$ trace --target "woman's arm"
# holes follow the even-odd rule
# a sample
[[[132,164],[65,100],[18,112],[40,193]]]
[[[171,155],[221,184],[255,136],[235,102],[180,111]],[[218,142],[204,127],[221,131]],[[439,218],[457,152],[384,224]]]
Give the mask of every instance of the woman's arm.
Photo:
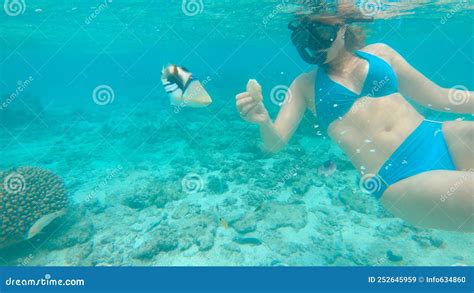
[[[274,123],[266,111],[266,110],[261,102],[253,101],[252,97],[246,92],[237,95],[237,107],[241,115],[244,120],[258,124],[260,128],[260,133],[263,143],[264,150],[271,153],[279,152],[288,142],[297,128],[302,118],[307,107],[305,92],[306,83],[309,78],[309,74],[302,74],[293,81],[287,92],[282,106]]]
[[[400,91],[402,95],[409,97],[426,107],[437,110],[447,112],[463,114],[474,114],[474,92],[461,87],[457,88],[444,88],[439,86],[426,77],[409,64],[401,55],[389,46],[382,44],[377,44],[383,52],[387,57],[398,78]]]
[[[274,123],[269,119],[260,125],[260,132],[264,145],[266,151],[274,153],[282,149],[289,141],[298,127],[301,121],[307,106],[305,95],[305,89],[307,82],[308,74],[302,74],[292,82],[288,90],[283,104]]]

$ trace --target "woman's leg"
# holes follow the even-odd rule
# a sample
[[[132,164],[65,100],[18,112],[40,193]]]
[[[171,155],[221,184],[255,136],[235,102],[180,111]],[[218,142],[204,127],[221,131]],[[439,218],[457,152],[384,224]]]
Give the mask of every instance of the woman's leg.
[[[396,216],[401,218],[417,226],[455,231],[474,232],[474,172],[437,170],[422,173],[402,180],[390,186],[385,192],[381,199],[381,201],[385,208]]]
[[[474,121],[451,121],[443,123],[443,133],[451,155],[457,169],[466,171],[469,170],[474,171]]]

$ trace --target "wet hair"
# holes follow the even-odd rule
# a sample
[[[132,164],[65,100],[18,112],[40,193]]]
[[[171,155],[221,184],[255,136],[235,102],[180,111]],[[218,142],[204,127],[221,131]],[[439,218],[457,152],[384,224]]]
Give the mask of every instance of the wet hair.
[[[364,29],[358,24],[355,22],[370,22],[374,20],[371,18],[361,18],[360,15],[353,15],[349,14],[339,15],[296,15],[295,18],[301,23],[307,25],[311,25],[317,23],[333,25],[346,25],[346,29],[344,37],[345,41],[345,48],[349,51],[353,51],[362,48],[365,44],[366,35]]]

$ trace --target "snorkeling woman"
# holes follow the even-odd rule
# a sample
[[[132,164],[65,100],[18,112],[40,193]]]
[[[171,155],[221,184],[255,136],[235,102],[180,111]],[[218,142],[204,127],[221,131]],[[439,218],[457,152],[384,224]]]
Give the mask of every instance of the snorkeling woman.
[[[438,86],[414,68],[390,46],[380,43],[362,46],[363,34],[352,23],[354,19],[331,16],[304,15],[289,24],[292,31],[292,41],[302,58],[308,63],[318,65],[313,71],[302,74],[293,81],[277,117],[273,122],[260,98],[249,92],[240,93],[236,97],[237,108],[243,120],[259,125],[261,137],[266,151],[277,152],[285,146],[300,123],[306,109],[310,110],[319,121],[319,128],[343,149],[366,183],[375,186],[371,191],[391,213],[417,226],[455,231],[474,232],[474,121],[455,121],[439,122],[425,119],[404,97],[408,97],[431,109],[460,114],[474,114],[474,92],[462,91],[464,103],[452,102],[453,90]]]

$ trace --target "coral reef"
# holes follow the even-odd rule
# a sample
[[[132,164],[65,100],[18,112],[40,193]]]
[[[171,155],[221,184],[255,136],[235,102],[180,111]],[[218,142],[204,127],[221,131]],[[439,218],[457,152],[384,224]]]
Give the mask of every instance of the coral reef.
[[[9,246],[27,239],[37,234],[48,224],[62,211],[67,208],[68,201],[64,184],[61,178],[49,171],[34,167],[20,167],[6,171],[0,173],[0,216],[0,248]],[[34,227],[35,231],[31,231]]]
[[[255,133],[241,131],[245,124],[231,119],[225,123],[226,131],[221,135],[208,135],[222,131],[222,124],[209,121],[207,112],[184,112],[168,120],[156,119],[165,112],[152,113],[146,109],[138,109],[127,120],[122,120],[99,113],[83,113],[78,124],[59,125],[52,132],[65,133],[64,137],[53,140],[36,131],[26,130],[22,143],[32,142],[52,146],[51,151],[40,160],[41,164],[55,170],[63,176],[74,203],[66,216],[52,223],[31,241],[24,241],[32,228],[48,223],[38,216],[23,222],[2,218],[1,244],[22,242],[0,251],[0,264],[18,265],[18,259],[27,259],[27,265],[79,265],[83,266],[164,265],[224,265],[275,266],[298,265],[430,265],[473,264],[472,239],[465,235],[417,228],[389,214],[376,199],[362,192],[358,186],[357,173],[350,165],[349,160],[326,139],[310,135],[314,128],[302,126],[296,133],[293,141],[281,152],[271,156],[260,151]],[[0,178],[2,212],[15,203],[15,216],[27,212],[26,208],[45,213],[40,207],[51,207],[54,215],[61,207],[48,202],[27,206],[8,201],[16,198],[25,201],[31,177],[19,168],[11,171],[22,173],[26,188],[5,197],[4,181],[10,173],[2,172]],[[4,168],[16,160],[27,161],[31,158],[14,148],[6,150]],[[62,192],[47,183],[40,198],[49,198]],[[224,108],[215,116],[226,120],[233,115]],[[40,157],[42,148],[30,148],[36,157]],[[196,185],[186,184],[190,174]],[[55,178],[42,172],[40,177]],[[40,249],[31,249],[31,244]]]
[[[122,203],[131,208],[140,210],[153,205],[162,209],[167,203],[184,198],[186,194],[182,187],[182,183],[177,180],[172,180],[172,178],[156,178],[147,183],[137,185],[132,193],[127,193],[123,196]]]
[[[139,246],[133,257],[139,259],[150,259],[162,252],[168,252],[177,249],[184,251],[190,249],[194,244],[198,251],[208,251],[214,246],[214,242],[217,225],[215,218],[208,214],[202,212],[199,206],[189,204],[184,201],[177,209],[170,219],[160,225],[155,229],[150,232],[151,237]]]
[[[210,192],[214,194],[221,194],[227,191],[228,189],[228,185],[224,180],[219,177],[215,176],[210,176],[210,178],[208,180],[207,187]]]
[[[93,222],[88,215],[88,211],[93,213],[94,209],[90,209],[91,205],[76,205],[70,207],[70,211],[64,218],[64,224],[55,231],[54,237],[50,237],[44,245],[45,248],[51,250],[60,250],[82,244],[86,243],[92,239],[96,231]],[[101,204],[95,201],[95,206],[99,206]]]

